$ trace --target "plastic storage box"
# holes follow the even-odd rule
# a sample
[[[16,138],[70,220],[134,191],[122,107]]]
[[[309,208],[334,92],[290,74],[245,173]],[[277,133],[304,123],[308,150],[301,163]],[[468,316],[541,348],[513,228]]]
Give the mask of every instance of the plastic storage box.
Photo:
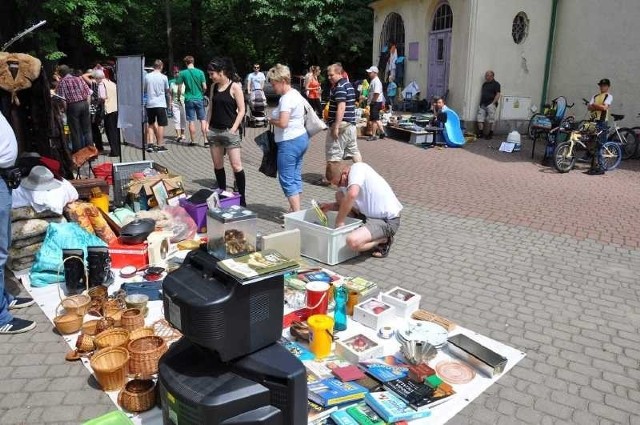
[[[310,209],[291,213],[285,215],[285,230],[299,229],[301,238],[301,255],[321,262],[330,265],[334,265],[355,257],[360,254],[348,248],[346,241],[347,236],[349,233],[362,225],[362,220],[347,217],[345,221],[345,226],[335,229],[335,221],[337,216],[337,212],[331,211],[327,213],[328,223],[328,227],[322,226],[314,210]]]
[[[382,327],[391,323],[395,317],[395,307],[377,299],[370,299],[356,305],[354,308],[353,320],[354,320],[368,327],[377,331]]]
[[[241,206],[231,206],[233,207],[209,210],[207,216],[207,235],[208,239],[207,248],[209,253],[220,260],[244,255],[255,251],[257,231],[257,215],[251,211]]]
[[[207,215],[208,207],[206,202],[198,204],[194,204],[185,198],[179,200],[179,205],[184,208],[193,219],[196,224],[198,233],[207,233]],[[236,205],[240,205],[241,194],[234,192],[234,196],[220,199],[220,204],[221,208],[227,208]]]

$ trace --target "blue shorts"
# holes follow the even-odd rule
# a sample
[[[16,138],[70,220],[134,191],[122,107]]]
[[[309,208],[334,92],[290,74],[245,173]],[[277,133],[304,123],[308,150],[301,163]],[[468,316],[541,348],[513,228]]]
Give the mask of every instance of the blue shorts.
[[[204,105],[203,100],[186,100],[185,103],[185,111],[186,119],[189,123],[196,120],[203,121],[206,119],[206,111]]]
[[[309,143],[308,133],[305,133],[298,137],[278,143],[277,159],[278,179],[284,193],[287,197],[293,196],[302,193],[302,175],[303,157],[308,147]]]

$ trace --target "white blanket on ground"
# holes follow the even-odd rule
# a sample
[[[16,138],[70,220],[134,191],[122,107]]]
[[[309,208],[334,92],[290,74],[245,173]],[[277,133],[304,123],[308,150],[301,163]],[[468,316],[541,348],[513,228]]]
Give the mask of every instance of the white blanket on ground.
[[[427,425],[444,424],[452,418],[516,365],[520,361],[525,357],[525,353],[465,328],[458,326],[449,335],[461,333],[466,335],[499,354],[507,358],[507,365],[503,373],[495,377],[490,378],[478,373],[471,383],[460,385],[453,385],[456,394],[448,401],[431,409],[432,413],[430,417],[409,422],[412,425]],[[33,297],[51,322],[55,316],[60,299],[56,285],[49,285],[45,287],[35,288],[30,286],[27,272],[15,274],[22,279],[23,286]],[[384,345],[384,355],[392,355],[398,352],[399,346],[395,338],[384,340],[377,337],[374,331],[357,322],[349,320],[347,330],[340,333],[340,339],[345,340],[360,333]],[[162,425],[162,412],[158,406],[149,411],[137,415],[128,414],[135,424],[152,425]],[[162,301],[154,301],[148,304],[149,312],[144,325],[149,326],[163,317]],[[436,358],[428,364],[435,365],[441,361],[450,359],[449,355],[440,350]],[[70,347],[74,350],[78,333],[63,337]],[[122,278],[117,278],[116,282],[108,288],[110,293],[119,289],[122,282]],[[118,408],[117,397],[119,391],[106,392]],[[89,371],[93,373],[89,361],[83,358],[82,362]],[[283,336],[290,338],[289,329],[284,329]],[[86,316],[85,321],[91,320],[91,316]],[[131,281],[142,278],[137,277],[126,281]]]

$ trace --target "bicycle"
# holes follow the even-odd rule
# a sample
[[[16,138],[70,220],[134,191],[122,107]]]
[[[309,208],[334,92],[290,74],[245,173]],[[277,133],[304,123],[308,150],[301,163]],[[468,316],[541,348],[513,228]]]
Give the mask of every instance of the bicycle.
[[[640,126],[636,126],[631,128],[635,135],[636,139],[635,147],[630,150],[633,150],[633,154],[629,157],[637,157],[640,143]],[[640,114],[638,114],[638,118],[640,118]]]
[[[625,115],[615,114],[612,113],[611,116],[614,122],[613,125],[609,129],[607,136],[607,140],[617,141],[621,145],[622,151],[622,159],[624,160],[632,158],[635,155],[638,148],[638,140],[635,129],[624,127],[619,127],[616,122],[624,119]],[[588,105],[589,101],[583,98],[583,104]],[[640,127],[637,127],[639,131]]]
[[[599,145],[596,151],[597,158],[596,159],[601,167],[606,171],[612,170],[618,167],[622,159],[622,149],[620,143],[612,140],[608,140],[601,144],[598,141],[604,129],[598,131],[594,122],[583,122],[577,130],[560,130],[564,132],[570,131],[568,140],[558,143],[553,154],[554,161],[554,168],[561,173],[566,173],[573,169],[575,165],[578,151],[585,150],[589,150],[586,142],[590,141]]]

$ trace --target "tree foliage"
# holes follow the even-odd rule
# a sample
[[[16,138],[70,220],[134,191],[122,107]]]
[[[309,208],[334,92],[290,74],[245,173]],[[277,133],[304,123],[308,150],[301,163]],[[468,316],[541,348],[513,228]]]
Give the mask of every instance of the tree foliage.
[[[327,65],[338,60],[348,67],[362,67],[370,63],[372,28],[372,12],[368,6],[369,0],[287,0],[276,2],[268,0],[43,0],[35,2],[31,0],[1,0],[0,5],[0,42],[6,41],[16,33],[41,19],[47,19],[47,25],[11,48],[47,58],[60,58],[74,66],[86,67],[93,61],[116,55],[143,54],[150,60],[157,58],[167,59],[167,6],[171,20],[171,41],[175,60],[192,53],[201,67],[213,56],[223,55],[232,57],[241,71],[248,69],[253,62],[259,62],[268,67],[278,62],[288,64],[298,73],[312,64]]]

